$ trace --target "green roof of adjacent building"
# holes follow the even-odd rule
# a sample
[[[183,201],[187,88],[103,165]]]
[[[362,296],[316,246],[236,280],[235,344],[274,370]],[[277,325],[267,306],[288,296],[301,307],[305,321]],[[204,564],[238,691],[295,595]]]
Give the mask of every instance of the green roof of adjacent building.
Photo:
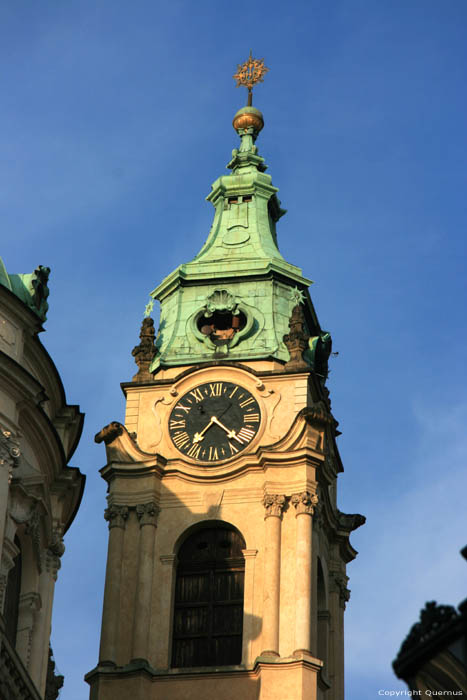
[[[32,273],[20,274],[9,274],[7,271],[2,259],[0,257],[0,284],[5,287],[18,297],[21,301],[37,315],[43,323],[46,319],[46,315],[48,308],[47,298],[49,294],[49,290],[47,284],[50,272],[50,268],[39,265]]]

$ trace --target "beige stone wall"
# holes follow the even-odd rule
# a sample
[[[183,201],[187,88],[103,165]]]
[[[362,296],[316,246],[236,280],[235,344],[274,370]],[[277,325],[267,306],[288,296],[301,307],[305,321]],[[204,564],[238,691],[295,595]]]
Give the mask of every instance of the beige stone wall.
[[[108,463],[101,473],[109,483],[110,541],[100,660],[128,669],[122,676],[118,671],[91,674],[92,699],[129,697],[182,698],[217,697],[221,695],[269,700],[325,698],[343,700],[343,620],[342,589],[346,556],[336,532],[335,483],[337,472],[325,418],[308,419],[301,410],[314,404],[308,373],[271,372],[271,363],[256,363],[247,368],[220,366],[166,373],[163,381],[149,385],[127,384],[126,432],[110,426],[106,436]],[[225,522],[237,529],[245,539],[245,566],[243,652],[241,667],[230,678],[228,669],[218,673],[170,669],[173,598],[178,549],[191,531],[201,523]],[[203,382],[234,381],[252,393],[260,405],[262,416],[259,432],[242,453],[222,462],[203,464],[181,454],[172,443],[168,429],[169,414],[180,397]],[[150,503],[158,510],[151,523],[151,535],[145,534],[137,508]],[[147,674],[131,671],[135,660],[143,658],[153,670]],[[318,659],[318,646],[326,659],[326,669]],[[322,581],[318,586],[318,559],[321,563]],[[142,566],[149,555],[153,561],[149,569]],[[146,609],[138,602],[147,595]]]

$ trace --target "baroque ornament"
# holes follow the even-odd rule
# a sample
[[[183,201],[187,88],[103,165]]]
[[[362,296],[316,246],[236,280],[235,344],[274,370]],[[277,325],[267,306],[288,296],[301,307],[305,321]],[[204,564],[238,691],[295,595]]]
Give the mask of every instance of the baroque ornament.
[[[9,481],[11,481],[12,474],[12,470],[18,467],[21,454],[19,447],[19,440],[12,432],[4,428],[0,428],[0,466],[7,466],[9,473]]]
[[[296,515],[305,514],[313,515],[315,507],[318,503],[318,498],[316,494],[308,491],[304,491],[300,493],[293,494],[291,498],[291,502],[294,506],[296,510]]]
[[[252,106],[252,91],[255,84],[263,81],[265,75],[269,70],[264,64],[264,59],[256,59],[252,57],[252,53],[250,49],[250,54],[246,62],[242,64],[238,64],[237,72],[233,76],[237,83],[236,87],[247,87],[248,91],[248,106]]]
[[[283,336],[284,342],[289,352],[290,358],[284,368],[291,370],[305,370],[310,369],[308,364],[303,357],[303,352],[307,349],[310,336],[307,330],[302,304],[297,304],[292,311],[289,322],[289,333]]]
[[[143,320],[140,332],[140,343],[132,350],[132,354],[139,369],[137,373],[133,378],[133,381],[145,381],[149,380],[153,377],[148,370],[156,352],[154,322],[152,318],[146,316]]]
[[[105,520],[107,520],[109,524],[109,529],[116,527],[120,528],[125,529],[126,521],[128,517],[128,510],[129,510],[127,506],[116,505],[112,504],[105,510],[104,515]]]
[[[149,502],[145,504],[138,504],[136,507],[136,512],[139,522],[141,528],[144,525],[150,525],[157,526],[157,518],[160,511],[159,507],[157,506],[155,502]]]
[[[286,503],[286,497],[281,494],[265,494],[263,500],[263,504],[266,511],[265,518],[273,516],[276,517],[281,517],[284,508]]]

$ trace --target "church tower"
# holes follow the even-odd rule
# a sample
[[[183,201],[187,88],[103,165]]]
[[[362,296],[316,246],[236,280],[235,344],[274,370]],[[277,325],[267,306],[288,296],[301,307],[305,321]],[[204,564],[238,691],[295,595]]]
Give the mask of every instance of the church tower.
[[[336,443],[337,423],[332,414],[326,382],[332,338],[320,326],[301,269],[285,261],[278,249],[276,224],[285,213],[255,142],[264,124],[262,113],[251,105],[251,89],[268,69],[251,56],[234,77],[249,89],[249,104],[236,113],[232,124],[241,141],[228,166],[232,173],[217,178],[207,199],[215,209],[211,232],[196,258],[173,271],[150,295],[160,303],[160,326],[156,337],[149,303],[137,346],[133,351],[138,370],[132,381],[123,385],[126,398],[126,424],[110,423],[95,438],[106,445],[107,465],[100,471],[107,483],[109,540],[99,661],[86,678],[91,687],[91,700],[317,700],[344,699],[343,616],[348,596],[346,566],[357,554],[349,542],[350,532],[364,522],[363,516],[343,514],[336,504],[336,481],[342,466]]]

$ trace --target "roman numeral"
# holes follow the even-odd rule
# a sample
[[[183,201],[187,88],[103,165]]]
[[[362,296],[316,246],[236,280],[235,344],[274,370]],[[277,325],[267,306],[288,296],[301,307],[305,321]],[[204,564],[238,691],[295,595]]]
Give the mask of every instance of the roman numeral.
[[[212,445],[209,449],[209,455],[208,459],[211,460],[215,460],[219,459],[217,447],[212,447]]]
[[[223,386],[222,382],[219,383],[209,384],[210,394],[210,396],[221,396],[222,392],[222,388]]]
[[[197,459],[199,455],[201,448],[201,446],[194,444],[196,445],[192,445],[190,449],[188,450],[186,454],[191,457],[195,459]]]
[[[193,389],[195,390],[190,391],[190,394],[195,398],[196,402],[199,402],[203,400],[203,396],[201,390],[198,388]]]
[[[179,449],[181,449],[185,444],[190,442],[190,438],[186,431],[185,431],[175,434],[172,439],[178,448]]]
[[[239,404],[241,408],[244,408],[255,401],[254,400],[252,397],[249,397]]]
[[[229,396],[229,398],[232,398],[238,389],[238,386],[236,386],[233,390]]]
[[[169,428],[172,429],[181,429],[186,427],[186,421],[185,419],[179,420],[175,420],[171,419],[169,424]]]
[[[190,407],[186,407],[180,403],[176,406],[177,409],[181,409],[182,410],[186,412],[184,413],[189,413],[190,409]]]
[[[260,420],[260,414],[258,413],[254,413],[250,414],[244,414],[243,419],[244,417],[244,423],[255,422],[259,422]]]
[[[231,456],[237,453],[238,453],[238,449],[231,443],[229,441],[229,447],[231,451]]]
[[[237,434],[237,439],[241,442],[249,442],[254,437],[255,433],[255,431],[245,427],[242,427],[240,431]]]

